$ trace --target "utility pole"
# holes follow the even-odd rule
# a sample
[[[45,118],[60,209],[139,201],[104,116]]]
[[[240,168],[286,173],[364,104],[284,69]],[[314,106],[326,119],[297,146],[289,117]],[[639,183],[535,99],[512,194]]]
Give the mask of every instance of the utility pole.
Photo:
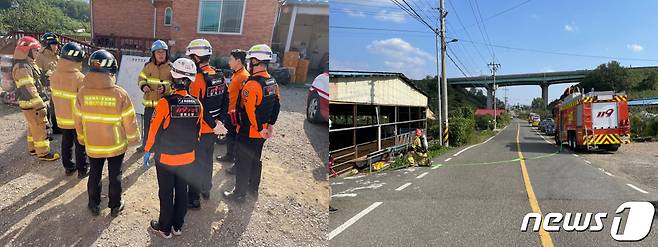
[[[442,120],[441,95],[441,84],[440,69],[439,58],[440,54],[438,28],[435,32],[436,57],[437,71],[437,107],[435,111],[435,115],[437,118],[439,126],[439,135],[438,137],[440,145],[444,145],[443,134]]]
[[[444,0],[439,0],[440,14],[440,28],[441,50],[441,88],[441,93],[443,97],[441,98],[442,102],[442,109],[443,131],[443,135],[444,141],[443,145],[447,147],[449,146],[448,135],[449,131],[448,112],[448,98],[447,89],[446,66],[446,54],[445,27],[445,18],[447,14],[445,10]]]
[[[497,106],[496,92],[497,88],[496,81],[496,74],[497,70],[500,66],[500,64],[494,62],[487,64],[491,67],[491,71],[493,75],[493,98],[494,118],[494,131],[497,127]]]

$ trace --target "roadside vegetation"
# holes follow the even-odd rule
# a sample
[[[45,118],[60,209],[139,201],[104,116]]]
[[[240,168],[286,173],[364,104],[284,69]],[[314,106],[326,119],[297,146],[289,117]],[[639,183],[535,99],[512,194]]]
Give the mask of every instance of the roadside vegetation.
[[[53,32],[61,34],[65,34],[88,35],[90,28],[90,6],[88,2],[83,0],[0,0],[0,35],[12,31],[45,32]]]

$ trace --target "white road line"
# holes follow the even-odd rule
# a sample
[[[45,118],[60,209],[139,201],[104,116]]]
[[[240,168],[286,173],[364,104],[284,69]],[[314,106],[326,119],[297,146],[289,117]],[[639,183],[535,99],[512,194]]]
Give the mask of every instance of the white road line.
[[[355,197],[358,195],[355,193],[348,193],[344,194],[335,194],[330,197],[334,198],[347,197]]]
[[[637,187],[631,184],[625,184],[628,186],[642,193],[647,194],[648,192]]]
[[[400,191],[411,185],[413,183],[407,182],[409,183],[406,183],[395,189],[395,191]]]
[[[443,166],[440,164],[439,164],[434,166],[430,169],[432,170],[437,169]]]
[[[451,160],[453,158],[448,158],[443,161],[446,162],[447,162]]]
[[[352,179],[356,179],[361,178],[366,176],[364,175],[357,175],[359,176],[354,176],[342,178],[345,179],[349,179],[347,180]]]
[[[590,164],[591,164],[591,162],[587,160],[584,160],[585,163]]]
[[[606,171],[605,174],[609,176],[613,177],[614,175]]]
[[[329,233],[328,238],[328,240],[330,240],[342,232],[361,218],[382,204],[384,202],[376,202],[371,205],[351,218],[347,221]]]
[[[604,172],[606,171],[602,168],[597,168],[601,171]]]
[[[571,154],[574,155],[572,156],[579,157],[579,155],[574,153],[575,154]]]
[[[455,157],[459,155],[465,151],[469,149],[478,145],[480,144],[475,144],[470,146],[469,146],[465,148],[454,154],[453,153],[453,157]]]
[[[486,143],[495,137],[496,135],[493,136],[484,141],[483,144]],[[502,130],[501,131],[502,133]]]
[[[429,172],[425,172],[416,177],[418,179],[419,179],[427,175]]]

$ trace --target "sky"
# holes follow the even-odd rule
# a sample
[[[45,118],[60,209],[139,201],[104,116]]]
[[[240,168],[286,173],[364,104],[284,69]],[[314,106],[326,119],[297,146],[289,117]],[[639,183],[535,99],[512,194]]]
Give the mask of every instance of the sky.
[[[460,41],[448,44],[449,54],[462,69],[463,73],[447,59],[447,72],[448,78],[491,74],[487,64],[493,61],[500,64],[497,75],[591,69],[615,59],[625,66],[658,66],[658,1],[640,0],[633,1],[591,0],[576,1],[558,0],[445,0],[447,12],[446,28],[448,40],[455,38]],[[330,69],[335,70],[356,70],[401,72],[413,79],[420,79],[428,75],[437,75],[436,48],[435,37],[428,27],[410,16],[390,0],[332,0],[330,6]],[[529,104],[533,98],[542,96],[540,86],[517,86],[498,89],[499,100],[507,93],[510,104]],[[434,28],[438,25],[438,0],[404,0],[412,7]],[[549,101],[560,96],[569,83],[549,86]],[[570,55],[559,55],[550,53],[565,53]]]

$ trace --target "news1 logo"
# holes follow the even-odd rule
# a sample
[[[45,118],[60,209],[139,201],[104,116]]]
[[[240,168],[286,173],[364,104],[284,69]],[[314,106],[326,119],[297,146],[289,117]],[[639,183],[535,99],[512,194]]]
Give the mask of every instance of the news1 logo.
[[[529,213],[524,216],[520,231],[527,232],[531,219],[535,220],[531,231],[538,232],[541,226],[546,232],[559,232],[561,229],[567,232],[577,231],[578,232],[588,231],[593,232],[601,232],[604,228],[603,219],[607,218],[608,214],[604,212],[594,214],[592,213],[549,213],[544,217],[538,213]],[[621,228],[622,216],[614,216],[610,232],[611,237],[618,241],[639,241],[645,238],[650,232],[655,212],[654,206],[649,202],[638,202],[632,201],[623,203],[617,208],[615,213],[619,215],[626,210],[629,210],[623,229],[623,233],[620,233]]]

